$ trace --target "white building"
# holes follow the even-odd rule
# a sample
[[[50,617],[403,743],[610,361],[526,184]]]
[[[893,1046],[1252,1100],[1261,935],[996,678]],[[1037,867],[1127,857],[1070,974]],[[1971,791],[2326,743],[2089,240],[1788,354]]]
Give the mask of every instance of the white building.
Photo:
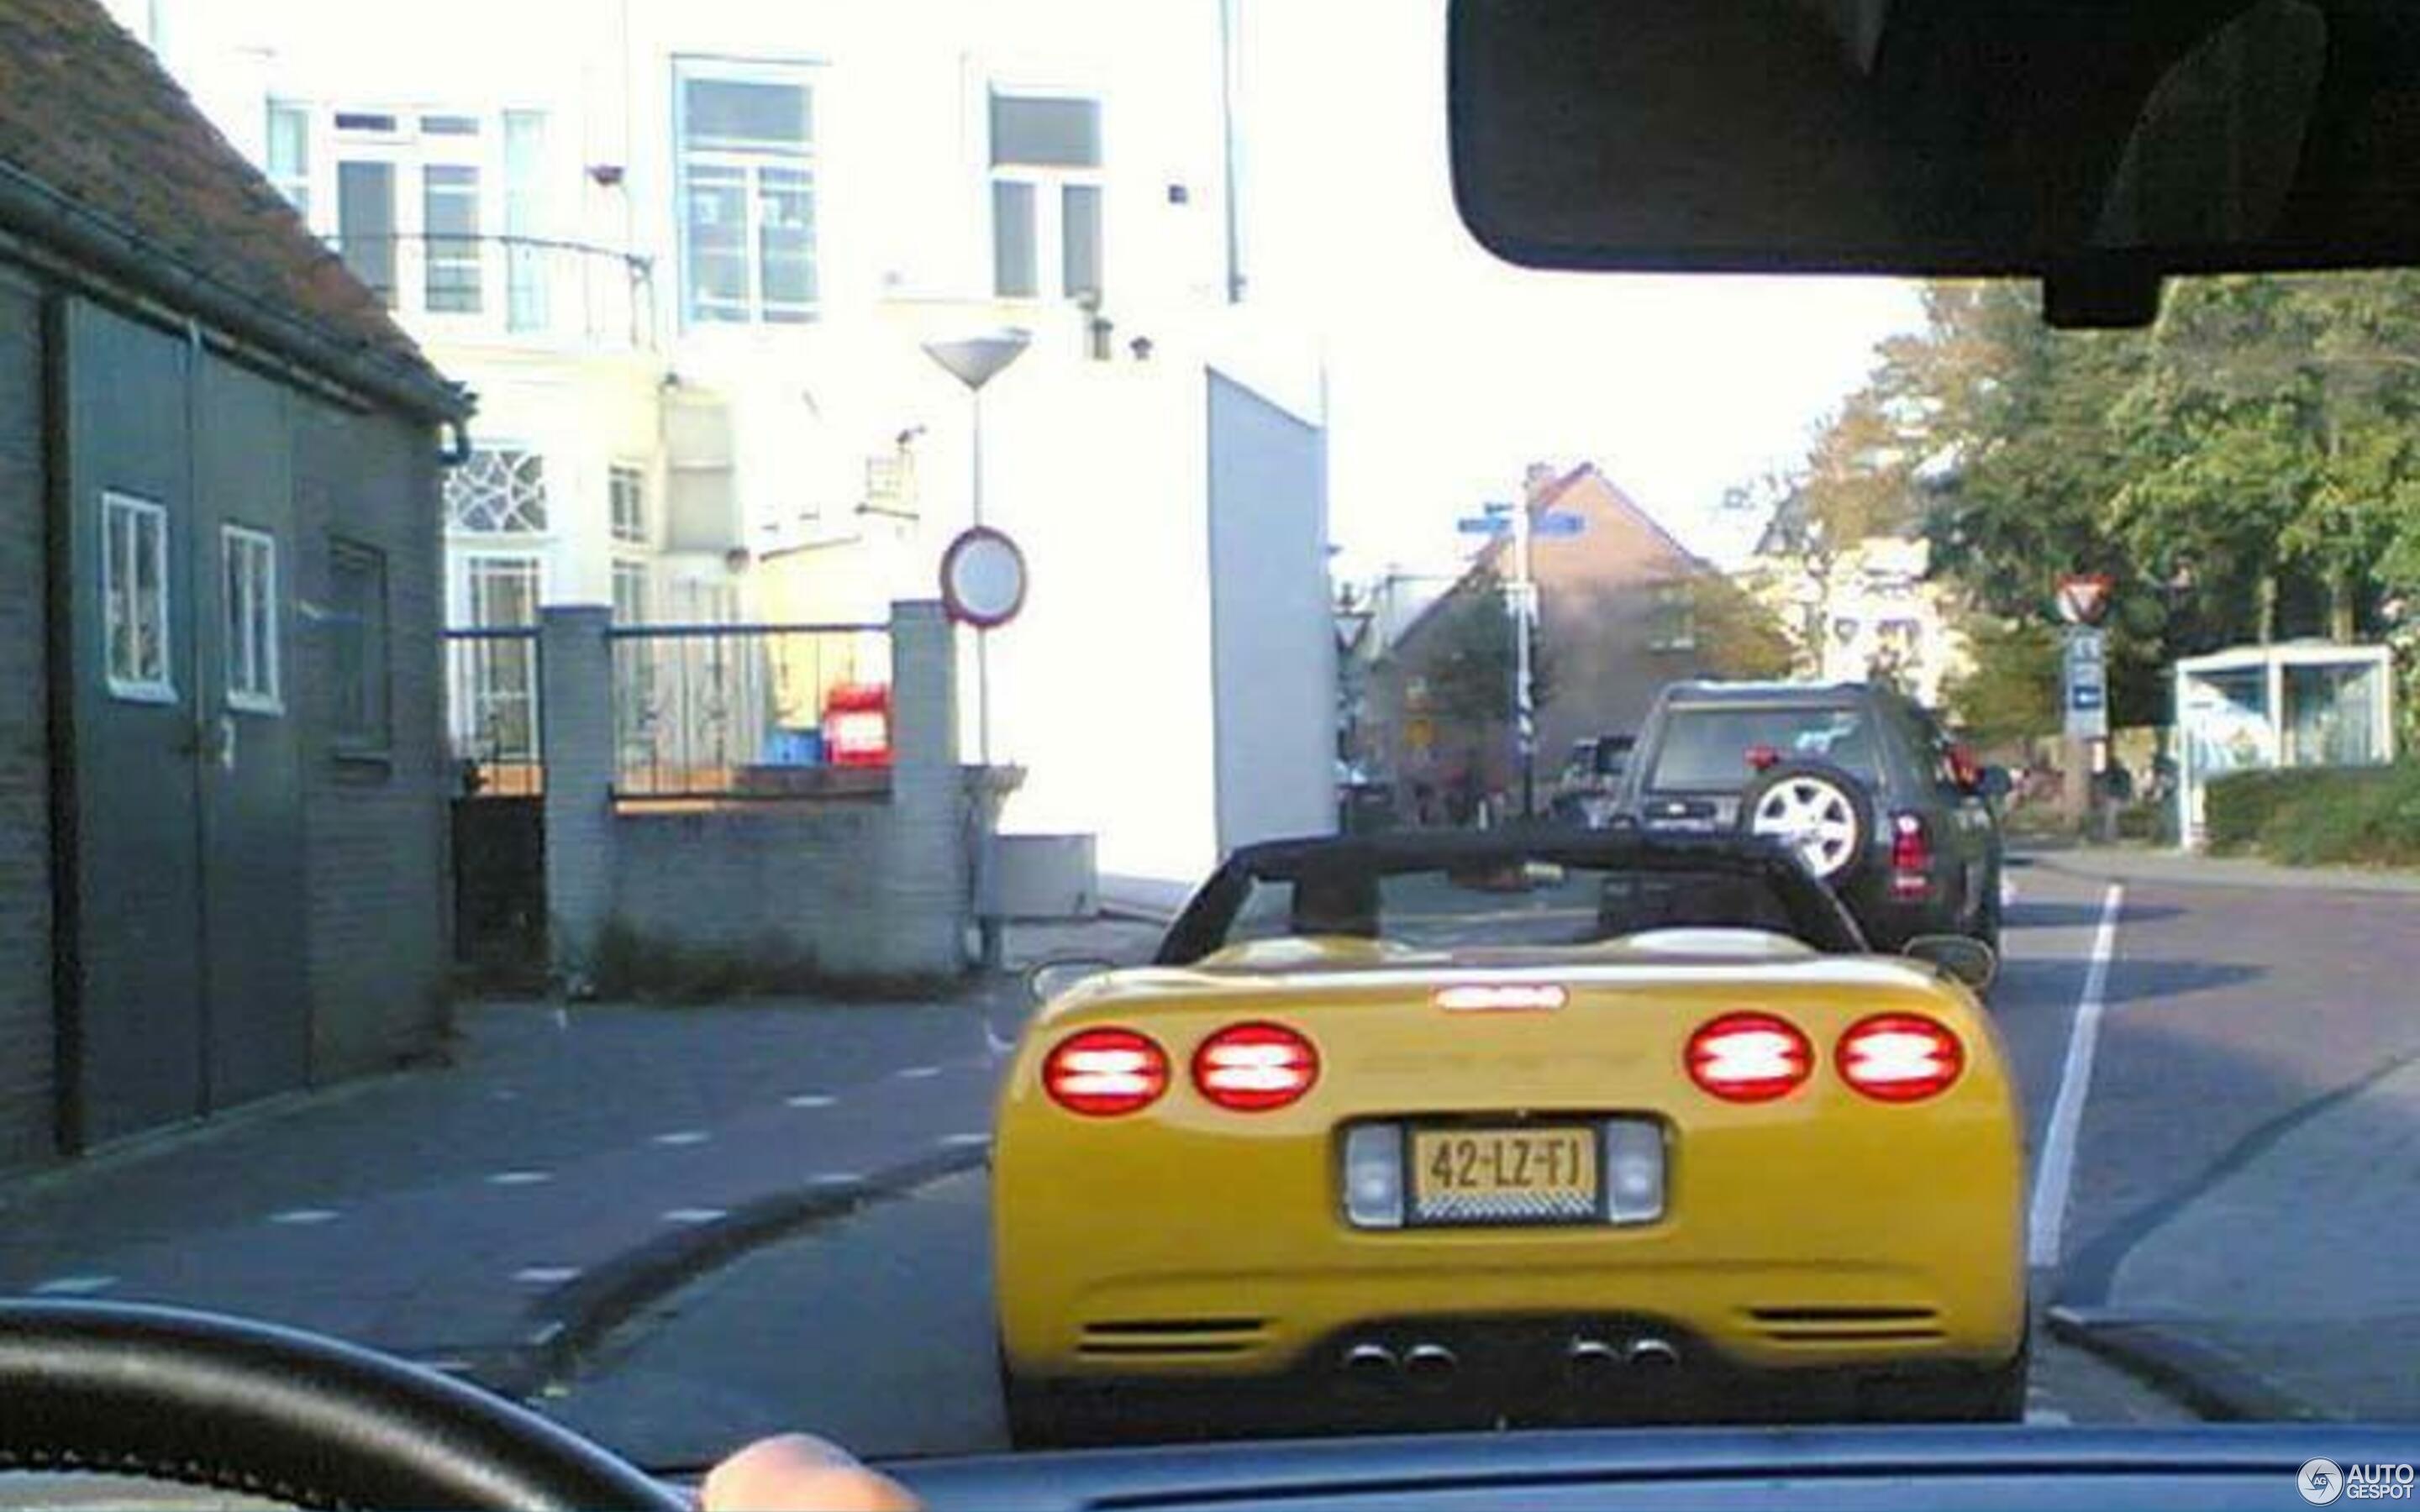
[[[1887,672],[1923,703],[1939,707],[1945,682],[1968,669],[1969,656],[1948,584],[1930,579],[1930,546],[1922,538],[1879,535],[1862,540],[1824,560],[1770,546],[1735,575],[1755,598],[1776,615],[1799,649],[1802,675],[1827,682],[1858,681]]]
[[[920,350],[923,341],[1008,323],[1032,331],[1032,348],[985,392],[985,517],[1021,542],[1033,583],[1024,617],[992,638],[992,752],[1030,773],[1006,817],[1010,829],[1097,832],[1105,871],[1187,875],[1229,843],[1329,824],[1333,652],[1326,590],[1323,402],[1315,353],[1263,325],[1240,298],[1232,0],[1126,6],[1082,0],[427,0],[412,8],[301,0],[110,0],[209,113],[480,402],[470,459],[455,475],[447,531],[449,621],[466,626],[526,624],[541,603],[612,603],[626,621],[877,621],[892,597],[932,595],[939,549],[970,518],[969,397]],[[970,657],[965,749],[976,748]]]

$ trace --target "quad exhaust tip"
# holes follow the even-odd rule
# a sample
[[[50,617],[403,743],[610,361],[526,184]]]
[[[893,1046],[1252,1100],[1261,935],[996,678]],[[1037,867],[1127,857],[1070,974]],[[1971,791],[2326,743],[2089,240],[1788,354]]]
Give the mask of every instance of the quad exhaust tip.
[[[1433,1382],[1441,1381],[1453,1374],[1458,1365],[1458,1358],[1453,1350],[1441,1344],[1430,1342],[1413,1345],[1404,1355],[1404,1365],[1407,1374],[1416,1380]]]
[[[1394,1350],[1382,1343],[1363,1342],[1353,1346],[1346,1351],[1342,1363],[1345,1373],[1355,1379],[1373,1381],[1391,1377],[1398,1371],[1402,1364]]]
[[[1575,1374],[1596,1376],[1608,1373],[1621,1363],[1621,1357],[1612,1345],[1599,1338],[1581,1337],[1571,1341],[1565,1352],[1566,1364]]]
[[[1677,1365],[1680,1361],[1680,1352],[1674,1345],[1660,1337],[1647,1336],[1636,1340],[1630,1347],[1628,1361],[1635,1367],[1664,1367]]]

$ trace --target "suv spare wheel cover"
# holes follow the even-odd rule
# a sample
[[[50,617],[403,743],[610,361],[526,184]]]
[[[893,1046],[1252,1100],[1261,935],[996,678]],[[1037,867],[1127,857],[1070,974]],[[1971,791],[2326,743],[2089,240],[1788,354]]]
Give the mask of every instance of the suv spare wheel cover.
[[[1842,779],[1821,772],[1781,769],[1748,795],[1745,814],[1749,833],[1778,838],[1793,847],[1817,877],[1828,882],[1841,875],[1855,862],[1865,839],[1858,803]]]

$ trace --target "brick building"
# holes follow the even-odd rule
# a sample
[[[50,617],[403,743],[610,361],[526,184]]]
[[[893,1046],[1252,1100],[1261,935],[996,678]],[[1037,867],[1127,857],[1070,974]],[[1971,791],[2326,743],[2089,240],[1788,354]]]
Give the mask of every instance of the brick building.
[[[1574,742],[1599,734],[1636,733],[1656,694],[1668,681],[1721,674],[1738,630],[1729,612],[1738,598],[1715,570],[1679,543],[1593,464],[1584,463],[1565,472],[1532,466],[1525,480],[1525,504],[1534,520],[1548,514],[1578,516],[1578,534],[1536,536],[1531,548],[1544,695],[1536,712],[1539,783],[1550,782]],[[1382,653],[1371,675],[1364,746],[1396,782],[1399,812],[1416,814],[1419,787],[1440,795],[1468,771],[1482,792],[1518,792],[1509,724],[1510,681],[1507,677],[1502,714],[1479,721],[1431,705],[1437,666],[1461,609],[1512,572],[1509,541],[1499,536],[1478,555],[1458,583],[1428,603]]]
[[[89,0],[18,0],[0,10],[0,1167],[23,1166],[270,1094],[385,1065],[429,1044],[442,1023],[444,770],[438,687],[440,441],[470,407],[135,42]]]

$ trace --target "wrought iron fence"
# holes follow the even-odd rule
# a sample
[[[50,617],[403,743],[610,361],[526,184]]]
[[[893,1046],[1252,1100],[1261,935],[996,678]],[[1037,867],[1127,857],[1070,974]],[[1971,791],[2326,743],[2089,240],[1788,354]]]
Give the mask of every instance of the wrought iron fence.
[[[656,317],[653,269],[650,259],[587,243],[520,236],[426,235],[336,236],[331,239],[349,269],[391,308],[407,318],[446,322],[442,329],[491,336],[561,340],[644,348],[653,346]]]
[[[887,627],[879,625],[619,625],[611,629],[617,767],[616,796],[626,798],[776,798],[866,790],[887,782],[892,644]]]
[[[534,625],[483,628],[454,628],[444,631],[449,746],[461,774],[462,791],[473,795],[526,795],[543,792],[542,725],[539,632]]]

